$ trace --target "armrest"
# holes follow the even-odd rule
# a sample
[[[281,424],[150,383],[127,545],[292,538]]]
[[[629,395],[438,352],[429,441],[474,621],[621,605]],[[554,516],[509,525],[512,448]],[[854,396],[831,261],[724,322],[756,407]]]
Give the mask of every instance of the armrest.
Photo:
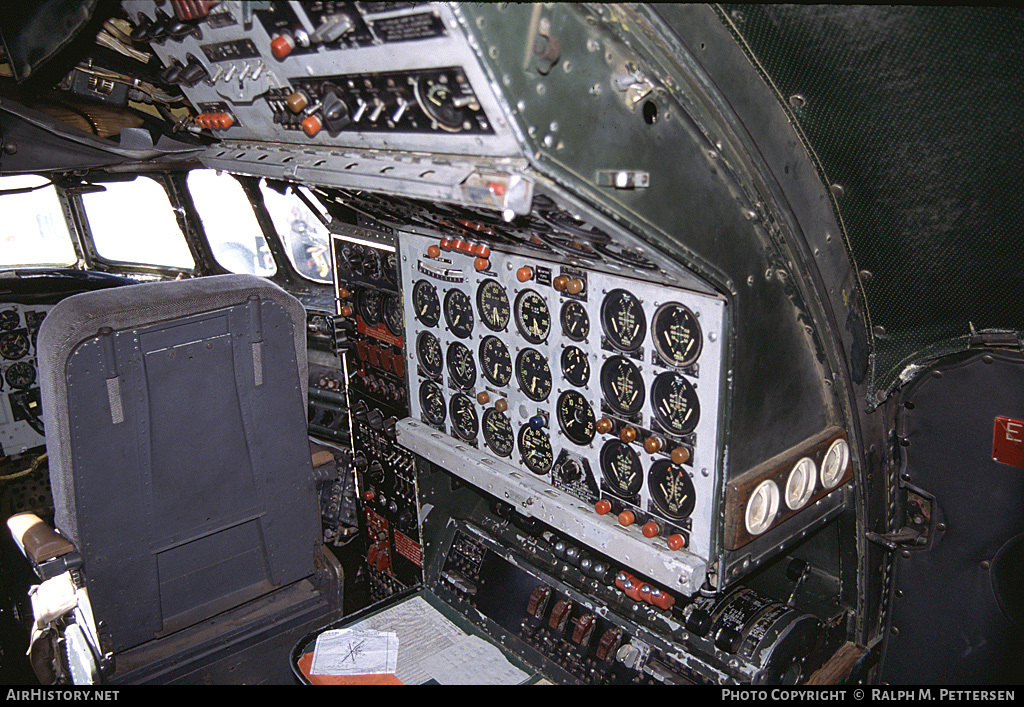
[[[69,569],[81,566],[82,562],[73,543],[59,534],[34,514],[30,513],[19,513],[8,518],[7,524],[12,536],[24,555],[29,559],[38,574],[44,580]]]

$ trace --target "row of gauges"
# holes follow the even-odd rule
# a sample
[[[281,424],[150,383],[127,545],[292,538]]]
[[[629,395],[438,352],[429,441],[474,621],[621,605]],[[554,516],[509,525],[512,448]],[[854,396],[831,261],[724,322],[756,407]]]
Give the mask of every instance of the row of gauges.
[[[397,285],[397,263],[395,253],[338,239],[335,258],[337,270],[341,273],[360,275],[372,282],[376,282],[382,279],[391,285]]]
[[[514,374],[521,392],[528,398],[538,402],[548,400],[553,384],[549,360],[539,351],[528,347],[521,350],[513,361],[505,342],[491,334],[482,340],[479,347],[480,374],[486,381],[499,388],[508,385]],[[696,390],[686,377],[675,371],[667,371],[656,376],[651,386],[650,397],[655,417],[668,432],[686,436],[694,430],[700,418],[700,405]],[[469,391],[475,387],[478,377],[478,368],[472,351],[463,343],[456,341],[449,345],[447,354],[443,353],[439,339],[430,331],[422,331],[415,342],[417,359],[424,374],[431,379],[438,379],[446,367],[451,388]],[[646,398],[645,383],[637,364],[623,356],[613,356],[604,363],[600,373],[601,388],[609,407],[623,415],[632,415],[641,409]],[[596,431],[594,413],[584,395],[569,389],[559,396],[556,403],[556,413],[561,429],[572,442],[582,445],[590,444]],[[567,346],[562,351],[559,362],[564,379],[578,387],[586,386],[590,377],[590,364],[586,354],[577,346]],[[444,419],[443,408],[423,404],[427,420],[439,425]]]
[[[513,314],[518,331],[528,342],[539,344],[546,341],[552,329],[552,317],[546,299],[535,290],[525,289],[517,295],[513,307],[503,286],[494,279],[486,279],[478,285],[476,303],[481,322],[493,332],[505,331]],[[702,337],[699,323],[691,309],[679,303],[671,302],[659,307],[652,317],[651,327],[653,346],[665,365],[682,368],[692,365],[700,355]],[[469,338],[475,326],[474,309],[469,295],[458,289],[449,290],[442,305],[435,286],[427,280],[418,280],[413,287],[413,307],[417,319],[428,328],[437,326],[443,313],[447,327],[458,338]],[[642,345],[647,333],[647,320],[640,300],[626,289],[614,289],[606,295],[601,306],[601,322],[604,333],[613,348],[626,352],[634,352]],[[585,308],[579,301],[571,300],[562,305],[559,317],[563,334],[572,341],[584,341],[590,333],[590,320]]]
[[[376,328],[382,321],[390,333],[397,337],[402,337],[404,332],[402,305],[400,298],[396,293],[379,291],[364,287],[357,291],[355,299],[357,312],[367,327]]]
[[[473,400],[465,393],[455,393],[446,406],[443,392],[436,383],[426,380],[420,386],[420,403],[426,420],[436,425],[442,425],[450,414],[452,432],[466,442],[474,442],[481,429],[486,446],[498,457],[511,457],[514,448],[518,448],[523,465],[538,476],[549,473],[556,459],[543,416],[533,416],[516,431],[510,419],[500,407],[487,407],[479,417]],[[667,459],[655,460],[645,475],[640,456],[632,446],[613,438],[604,444],[600,452],[600,467],[608,488],[619,497],[632,500],[638,498],[646,477],[649,498],[667,518],[679,520],[687,518],[694,509],[696,494],[688,469]],[[587,444],[594,438],[596,424],[589,406],[579,393],[570,390],[560,398],[558,408],[559,423],[568,438],[579,444]]]

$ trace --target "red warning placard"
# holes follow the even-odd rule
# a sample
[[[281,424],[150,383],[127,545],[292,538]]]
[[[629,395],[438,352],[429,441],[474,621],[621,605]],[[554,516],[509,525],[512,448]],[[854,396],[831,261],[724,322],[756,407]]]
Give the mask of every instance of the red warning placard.
[[[1005,417],[996,417],[994,422],[993,443],[992,457],[994,461],[1024,469],[1024,421]]]

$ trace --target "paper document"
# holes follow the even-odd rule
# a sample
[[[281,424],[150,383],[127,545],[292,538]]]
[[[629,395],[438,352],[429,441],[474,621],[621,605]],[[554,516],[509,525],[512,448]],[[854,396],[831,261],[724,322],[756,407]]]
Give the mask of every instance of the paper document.
[[[362,629],[338,629],[323,632],[316,640],[310,673],[312,675],[348,675],[393,674],[397,671],[398,637],[394,632],[386,632]]]

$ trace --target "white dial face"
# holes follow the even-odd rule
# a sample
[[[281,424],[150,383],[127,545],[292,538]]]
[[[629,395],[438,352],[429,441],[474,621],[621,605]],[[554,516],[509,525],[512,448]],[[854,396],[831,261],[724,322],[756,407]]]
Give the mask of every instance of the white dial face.
[[[764,480],[753,492],[748,502],[745,517],[746,530],[752,535],[759,535],[767,530],[771,525],[779,508],[779,488],[772,480]]]
[[[797,510],[803,507],[811,497],[815,488],[817,471],[813,460],[805,456],[795,464],[788,477],[785,489],[785,497],[786,505],[792,510]]]
[[[849,461],[849,446],[845,439],[837,439],[829,448],[822,463],[821,472],[821,483],[827,490],[836,487],[844,474]]]

